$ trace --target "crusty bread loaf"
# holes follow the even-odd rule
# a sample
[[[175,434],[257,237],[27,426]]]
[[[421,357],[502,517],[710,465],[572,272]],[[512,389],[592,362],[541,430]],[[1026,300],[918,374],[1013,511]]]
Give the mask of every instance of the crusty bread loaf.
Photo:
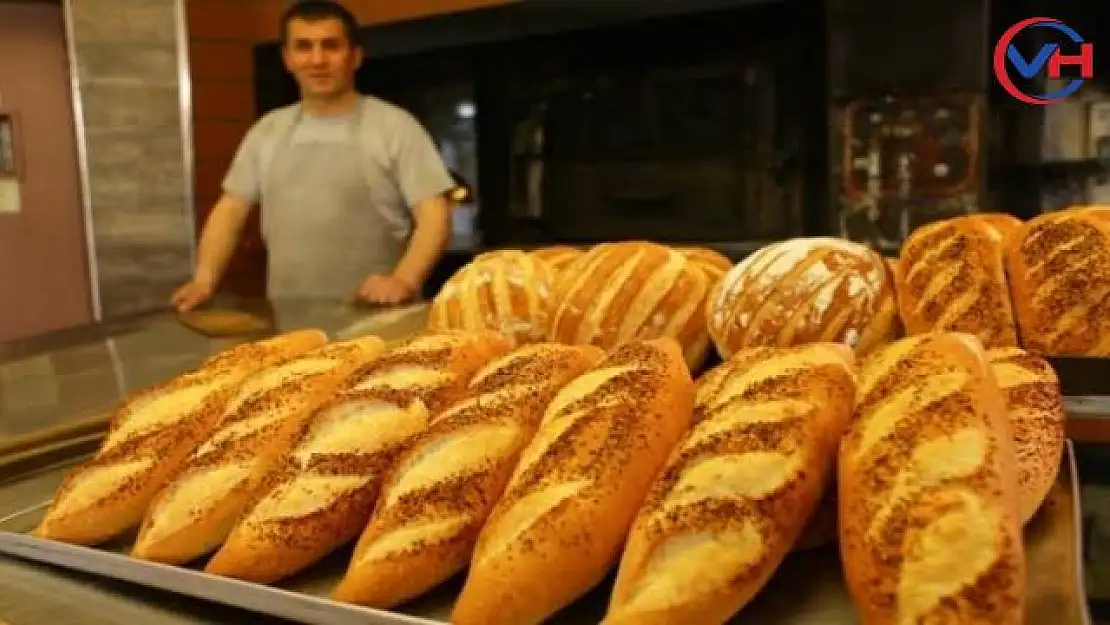
[[[630,241],[598,244],[564,269],[557,278],[548,335],[548,340],[569,344],[592,344],[608,350],[624,342],[662,337],[674,338],[682,347],[690,370],[696,370],[704,360],[708,346],[704,315],[705,299],[709,289],[709,277],[682,253],[654,243]]]
[[[842,239],[815,237],[793,239],[765,246],[734,266],[713,288],[706,309],[709,334],[724,359],[741,349],[765,346],[786,347],[816,342],[841,342],[863,354],[891,340],[895,327],[896,308],[893,282],[881,256],[867,247]]]
[[[132,552],[134,557],[173,564],[186,564],[218,547],[245,509],[257,495],[263,478],[293,443],[293,438],[313,410],[331,397],[342,380],[357,368],[379,356],[386,347],[379,337],[370,336],[343,342],[330,343],[255,373],[245,380],[227,406],[214,432],[186,458],[178,475],[159,491],[148,510]]]
[[[455,604],[451,622],[457,625],[522,625],[542,622],[602,580],[613,563],[647,489],[692,418],[693,381],[682,359],[681,347],[671,338],[630,342],[615,348],[600,365],[566,385],[549,405],[535,439],[524,450],[505,491],[480,534],[462,593]]]
[[[1065,435],[1065,417],[1058,379],[1051,365],[1042,358],[1017,348],[988,350],[993,370],[1005,401],[1013,435],[1017,462],[1021,515],[1023,522],[1028,523],[1045,500],[1057,477],[1062,458]]]
[[[1024,348],[1040,355],[1075,355],[1110,356],[1110,210],[1099,208],[1081,208],[1045,214],[1029,221],[1014,234],[1007,261],[1013,303]]]
[[[836,540],[836,522],[837,510],[835,496],[835,482],[826,487],[824,498],[810,519],[794,546],[794,550],[804,550],[818,547]],[[708,414],[704,408],[710,404],[711,398],[718,394],[722,383],[731,370],[725,362],[702,373],[696,381],[693,420],[695,425],[701,422]]]
[[[994,213],[984,212],[982,213],[974,213],[968,216],[969,218],[983,221],[995,228],[1002,235],[1004,242],[1008,242],[1017,231],[1021,228],[1023,221],[1012,215],[1004,213]]]
[[[897,298],[902,321],[909,335],[931,332],[960,332],[976,335],[987,348],[1017,346],[1018,337],[1005,269],[1005,240],[1017,226],[1003,219],[1009,216],[989,216],[980,214],[960,217],[928,223],[916,229],[904,242],[896,270]],[[1009,226],[996,226],[995,222]]]
[[[693,246],[680,246],[675,248],[690,259],[709,276],[712,285],[721,279],[733,265],[732,261],[724,255],[710,248]]]
[[[622,558],[604,624],[609,625],[722,625],[742,609],[763,587],[795,543],[818,504],[834,470],[839,441],[853,413],[855,387],[853,350],[841,344],[820,343],[794,348],[761,348],[739,352],[723,365],[727,370],[714,393],[703,393],[696,408],[705,415],[675,449],[639,511]]]
[[[344,383],[342,392],[316,410],[295,438],[292,448],[263,481],[262,494],[243,516],[207,565],[206,572],[268,584],[297,572],[355,537],[366,527],[383,478],[400,451],[427,425],[429,415],[436,415],[461,397],[471,377],[485,364],[510,350],[507,341],[495,332],[430,334],[406,341],[355,372]]]
[[[864,625],[907,625],[923,623],[1022,625],[1025,600],[1025,571],[1013,444],[1001,393],[980,342],[969,334],[935,333],[906,338],[875,353],[865,364],[860,375],[856,417],[841,445],[838,476],[839,526],[842,560],[850,594]]]
[[[210,359],[201,367],[171,380],[135,394],[123,402],[112,418],[107,435],[93,459],[74,469],[58,488],[54,500],[34,534],[38,537],[95,546],[136,527],[159,488],[176,474],[183,460],[209,433],[218,421],[225,405],[245,378],[255,371],[322,344],[328,338],[320,330],[301,330],[265,340],[236,346],[224,354]]]
[[[482,254],[456,272],[443,286],[433,299],[428,318],[428,329],[432,332],[467,330],[496,330],[517,345],[542,341],[546,335],[554,272],[547,264],[527,253],[511,250],[501,250]]]
[[[563,386],[601,361],[605,353],[595,346],[568,346],[547,343],[523,347],[488,365],[471,380],[466,398],[440,414],[401,456],[384,486],[372,519],[357,546],[347,572],[332,598],[382,608],[395,606],[421,594],[465,568],[480,530],[501,494],[524,446],[531,440],[548,404]]]
[[[571,246],[563,245],[555,245],[531,250],[530,254],[544,262],[557,274],[565,268],[572,262],[583,254],[583,250]]]

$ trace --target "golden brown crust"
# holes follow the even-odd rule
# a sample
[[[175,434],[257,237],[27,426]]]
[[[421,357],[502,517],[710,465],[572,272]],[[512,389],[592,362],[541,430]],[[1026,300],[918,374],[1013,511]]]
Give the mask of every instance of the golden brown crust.
[[[1058,379],[1051,365],[1042,358],[1017,348],[989,350],[988,355],[1006,405],[1014,440],[1020,490],[1021,519],[1028,524],[1046,498],[1056,479],[1062,459],[1065,435],[1065,417]]]
[[[690,259],[710,277],[710,284],[714,284],[723,277],[734,264],[729,258],[713,249],[693,246],[680,246],[675,248]]]
[[[515,625],[541,622],[598,583],[610,568],[650,483],[690,421],[693,387],[678,344],[669,338],[628,343],[616,348],[599,366],[565,386],[548,407],[537,435],[523,453],[503,497],[498,501],[478,539],[465,586],[453,609],[452,622],[456,625],[488,624]]]
[[[86,545],[102,543],[139,525],[148,506],[160,487],[177,473],[182,462],[215,426],[226,404],[246,377],[255,371],[322,344],[328,338],[320,330],[300,330],[268,339],[238,345],[209,359],[199,368],[131,396],[115,411],[105,438],[93,459],[77,467],[63,480],[48,511],[34,533],[39,537]]]
[[[894,287],[882,257],[869,248],[847,240],[823,237],[793,239],[765,246],[737,264],[716,284],[708,300],[706,311],[709,333],[719,353],[726,357],[742,349],[765,346],[786,347],[816,342],[837,342],[846,344],[862,354],[890,341],[895,328],[896,309]]]
[[[459,333],[420,336],[404,342],[348,376],[339,394],[314,411],[294,437],[296,443],[263,479],[262,494],[248,509],[219,550],[207,564],[206,572],[268,584],[297,572],[358,535],[367,525],[382,479],[398,455],[426,425],[430,416],[438,414],[461,397],[470,378],[487,362],[508,352],[508,341],[495,333]]]
[[[428,328],[430,332],[497,330],[516,345],[542,341],[546,334],[554,272],[547,264],[530,254],[513,250],[500,250],[481,254],[454,274],[443,286],[433,300],[429,311]]]
[[[648,242],[629,241],[596,245],[561,272],[554,290],[554,308],[549,323],[548,340],[567,344],[589,344],[608,349],[629,341],[665,337],[676,339],[682,347],[688,367],[696,370],[705,357],[708,345],[704,316],[705,298],[710,287],[708,276],[682,254],[664,246]]]
[[[557,274],[561,272],[570,264],[584,253],[581,249],[575,247],[564,245],[555,245],[532,250],[528,253],[544,262]]]
[[[839,528],[842,555],[848,588],[864,625],[906,625],[920,623],[953,623],[1013,625],[1023,624],[1025,572],[1013,445],[1001,394],[980,342],[969,334],[924,334],[901,340],[871,355],[859,377],[856,419],[841,445],[838,476]]]
[[[426,592],[466,566],[481,528],[503,490],[522,449],[532,437],[547,406],[561,387],[602,360],[605,352],[593,346],[567,346],[547,343],[523,347],[488,365],[472,379],[465,399],[442,412],[400,457],[386,482],[373,517],[358,543],[346,574],[332,596],[336,600],[383,608],[392,607]]]
[[[1042,215],[1028,222],[1014,234],[1007,259],[1013,302],[1024,348],[1039,355],[1077,355],[1110,356],[1110,210],[1098,207],[1065,210]]]
[[[184,461],[178,474],[161,489],[146,513],[132,552],[133,557],[172,564],[184,564],[210,552],[222,543],[238,518],[257,494],[262,480],[276,461],[293,443],[292,437],[312,411],[331,396],[341,381],[357,367],[371,361],[384,351],[385,343],[377,337],[371,336],[344,342],[330,343],[257,372],[247,378],[227,405],[215,429]]]
[[[604,624],[608,625],[645,625],[678,623],[723,624],[742,609],[762,588],[794,544],[819,503],[833,471],[839,440],[853,412],[855,386],[852,351],[844,345],[824,343],[792,348],[760,348],[740,352],[722,366],[728,369],[715,393],[702,393],[695,408],[706,415],[678,445],[647,495],[630,533]]]
[[[1016,346],[1018,338],[1005,269],[1005,240],[1017,226],[1000,215],[979,214],[933,222],[919,227],[905,241],[896,269],[899,308],[907,333],[911,335],[929,332],[962,332],[977,336],[987,348]]]

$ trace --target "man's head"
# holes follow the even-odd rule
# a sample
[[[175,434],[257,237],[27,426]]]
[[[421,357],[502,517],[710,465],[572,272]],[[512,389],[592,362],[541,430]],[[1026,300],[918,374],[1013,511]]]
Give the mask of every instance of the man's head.
[[[284,62],[297,81],[305,98],[326,98],[343,94],[353,89],[355,73],[362,61],[362,51],[358,41],[357,23],[351,13],[338,2],[327,0],[306,0],[291,5],[282,16],[281,35]]]

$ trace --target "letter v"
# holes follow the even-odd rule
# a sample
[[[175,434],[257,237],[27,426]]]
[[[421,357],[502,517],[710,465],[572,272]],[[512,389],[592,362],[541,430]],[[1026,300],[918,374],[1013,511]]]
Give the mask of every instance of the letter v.
[[[1050,57],[1055,53],[1058,48],[1058,44],[1045,44],[1031,62],[1027,61],[1017,49],[1015,45],[1012,44],[1007,47],[1007,58],[1022,77],[1026,79],[1031,79],[1042,70]]]

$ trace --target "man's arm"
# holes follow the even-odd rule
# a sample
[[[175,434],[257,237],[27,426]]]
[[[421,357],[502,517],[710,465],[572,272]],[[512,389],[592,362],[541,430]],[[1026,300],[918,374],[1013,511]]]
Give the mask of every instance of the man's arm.
[[[454,187],[454,182],[427,131],[415,118],[403,112],[392,127],[395,133],[394,169],[401,195],[412,213],[414,228],[406,250],[392,272],[392,281],[402,283],[409,297],[418,295],[424,282],[435,266],[447,246],[451,233],[451,207],[444,194]],[[371,276],[363,285],[359,292],[364,299],[394,303],[403,298],[394,292],[395,288],[381,282],[380,277]]]
[[[233,195],[225,193],[212,209],[206,221],[199,242],[194,280],[203,281],[215,287],[220,281],[234,251],[251,208],[249,204]]]
[[[247,134],[237,152],[223,184],[223,194],[213,207],[205,222],[198,245],[197,262],[192,280],[177,290],[171,298],[172,305],[180,311],[192,310],[211,296],[222,277],[237,245],[246,219],[260,195],[260,183],[258,165],[260,134],[257,123]]]
[[[414,290],[418,292],[446,248],[451,234],[451,210],[444,196],[440,193],[419,202],[413,207],[415,225],[408,247],[394,270],[393,275]]]

